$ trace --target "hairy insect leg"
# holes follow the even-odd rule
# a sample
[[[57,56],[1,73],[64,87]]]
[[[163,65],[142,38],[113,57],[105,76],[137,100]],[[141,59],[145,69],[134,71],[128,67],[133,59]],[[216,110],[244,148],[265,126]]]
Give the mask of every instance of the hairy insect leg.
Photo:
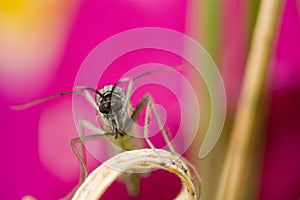
[[[79,161],[81,166],[80,177],[80,183],[82,183],[86,178],[88,174],[88,171],[86,163],[86,157],[84,145],[84,142],[94,140],[102,139],[104,135],[105,136],[111,134],[109,133],[104,133],[104,131],[100,128],[89,121],[85,120],[81,120],[79,124],[79,137],[71,140],[71,145],[72,149]],[[84,133],[84,128],[87,128],[98,134],[86,136],[85,137]],[[76,147],[76,144],[78,144],[79,142],[79,151]]]
[[[145,123],[144,136],[147,142],[152,149],[153,149],[152,146],[154,147],[151,141],[149,140],[148,135],[148,130],[147,125],[148,127],[148,121],[149,117],[150,109],[152,110],[156,121],[163,136],[163,137],[167,144],[169,148],[172,153],[175,153],[175,150],[173,146],[170,141],[170,140],[162,123],[158,113],[155,107],[154,102],[152,98],[149,94],[146,94],[139,103],[135,110],[134,111],[131,117],[131,122],[127,123],[129,125],[127,126],[132,126],[132,123],[136,121],[138,116],[146,105],[146,110]]]
[[[149,94],[149,105],[150,105],[153,112],[155,118],[158,124],[159,128],[160,129],[164,139],[166,142],[169,148],[172,153],[175,153],[175,150],[172,144],[171,143],[169,138],[163,125],[158,113],[154,104],[154,102],[151,96]]]
[[[146,112],[144,126],[144,137],[146,140],[149,146],[155,151],[156,149],[153,144],[150,140],[148,134],[149,130],[148,129],[148,122],[150,110],[150,102],[148,102],[146,108]]]

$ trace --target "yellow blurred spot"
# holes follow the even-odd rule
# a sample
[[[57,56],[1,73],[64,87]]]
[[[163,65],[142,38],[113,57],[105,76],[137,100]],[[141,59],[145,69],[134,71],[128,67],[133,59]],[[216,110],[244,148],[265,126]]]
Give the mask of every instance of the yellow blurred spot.
[[[24,10],[24,6],[25,6],[23,1],[21,0],[2,0],[0,4],[0,8],[1,12],[6,13],[4,14],[9,14],[13,15],[18,14]]]
[[[0,89],[2,91],[10,96],[21,97],[31,92],[32,94],[42,88],[51,78],[51,76],[55,71],[61,58],[63,50],[67,37],[70,28],[73,23],[72,21],[76,10],[80,0],[67,1],[53,0],[0,0]]]

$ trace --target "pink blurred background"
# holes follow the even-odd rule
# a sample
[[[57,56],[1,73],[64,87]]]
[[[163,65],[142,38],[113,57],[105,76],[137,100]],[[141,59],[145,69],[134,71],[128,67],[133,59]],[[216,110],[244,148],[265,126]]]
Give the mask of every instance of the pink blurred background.
[[[209,52],[219,67],[224,79],[228,100],[228,118],[232,117],[237,100],[249,46],[250,38],[258,7],[258,1],[247,1],[229,0],[222,2],[205,0],[200,2],[180,0],[166,0],[162,1],[152,0],[142,1],[134,0],[100,1],[73,1],[61,3],[61,1],[14,0],[0,2],[0,83],[1,135],[2,141],[0,148],[2,163],[0,168],[3,178],[0,194],[0,199],[20,199],[26,195],[31,195],[39,199],[58,199],[67,194],[78,183],[79,165],[70,147],[70,139],[77,137],[72,116],[71,96],[65,96],[36,106],[26,110],[16,111],[10,110],[10,105],[24,102],[55,93],[72,89],[77,70],[89,52],[97,45],[109,37],[125,30],[140,27],[152,26],[169,28],[189,35],[201,43]],[[300,99],[300,2],[295,0],[286,0],[282,9],[282,18],[278,25],[278,30],[269,72],[267,87],[265,92],[266,102],[266,114],[260,142],[259,168],[249,172],[258,178],[251,186],[246,196],[250,199],[297,199],[300,195],[300,111],[298,103]],[[143,178],[141,184],[142,191],[138,199],[172,199],[180,189],[180,181],[173,175],[157,170],[148,178]],[[137,64],[150,61],[172,65],[180,64],[178,58],[165,56],[159,53],[151,52],[147,55],[133,57],[126,65]],[[217,181],[206,180],[219,169],[208,169],[200,166],[199,172],[204,184],[202,199],[210,199],[216,188]],[[102,199],[129,199],[125,187],[122,183],[114,183]],[[223,155],[212,154],[201,162],[222,162]],[[98,164],[93,158],[88,157],[91,169]],[[226,141],[228,135],[224,133],[220,139]],[[221,140],[218,145],[225,145]],[[126,66],[120,70],[126,70]]]

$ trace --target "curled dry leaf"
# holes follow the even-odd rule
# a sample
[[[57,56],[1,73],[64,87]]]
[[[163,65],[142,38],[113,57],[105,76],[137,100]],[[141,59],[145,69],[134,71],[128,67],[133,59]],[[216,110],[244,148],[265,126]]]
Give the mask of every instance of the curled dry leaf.
[[[75,200],[91,199],[89,200],[99,199],[102,195],[115,179],[117,179],[122,173],[129,172],[139,172],[155,168],[166,170],[178,176],[182,181],[182,189],[175,199],[180,200],[186,199],[190,200],[199,199],[201,186],[199,175],[194,168],[193,165],[179,155],[164,150],[158,149],[155,152],[151,149],[140,149],[138,150],[126,151],[111,158],[105,162],[91,173],[82,185],[77,190],[72,199]],[[116,169],[123,169],[119,170]]]

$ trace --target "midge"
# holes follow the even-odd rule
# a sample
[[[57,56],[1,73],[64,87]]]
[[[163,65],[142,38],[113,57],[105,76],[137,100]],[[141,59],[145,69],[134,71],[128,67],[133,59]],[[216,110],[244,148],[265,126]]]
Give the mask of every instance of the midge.
[[[114,144],[119,147],[123,151],[134,150],[136,147],[132,134],[128,134],[133,130],[133,126],[142,110],[146,107],[146,111],[144,123],[144,137],[148,145],[155,151],[155,148],[148,136],[148,128],[149,114],[151,109],[164,139],[172,153],[175,152],[157,111],[154,105],[154,102],[150,94],[144,95],[134,110],[131,105],[130,99],[134,83],[139,79],[150,74],[157,72],[165,71],[167,69],[158,69],[143,73],[138,76],[133,78],[127,77],[122,79],[113,85],[107,85],[98,90],[88,87],[83,86],[75,87],[73,91],[62,92],[21,105],[13,106],[10,108],[17,110],[24,109],[48,100],[61,96],[69,94],[80,94],[84,96],[89,103],[96,111],[98,121],[100,125],[96,125],[86,120],[81,120],[79,123],[79,137],[71,140],[71,146],[81,165],[81,182],[84,181],[88,174],[88,170],[86,164],[84,145],[85,141],[96,140],[102,138],[105,136]],[[126,183],[128,191],[132,196],[136,195],[139,191],[137,174],[128,174],[126,178],[128,180]],[[84,133],[84,129],[89,129],[97,134],[85,136]],[[122,89],[119,85],[128,81],[127,89]],[[75,147],[79,143],[79,149]],[[94,93],[94,96],[90,93]]]

